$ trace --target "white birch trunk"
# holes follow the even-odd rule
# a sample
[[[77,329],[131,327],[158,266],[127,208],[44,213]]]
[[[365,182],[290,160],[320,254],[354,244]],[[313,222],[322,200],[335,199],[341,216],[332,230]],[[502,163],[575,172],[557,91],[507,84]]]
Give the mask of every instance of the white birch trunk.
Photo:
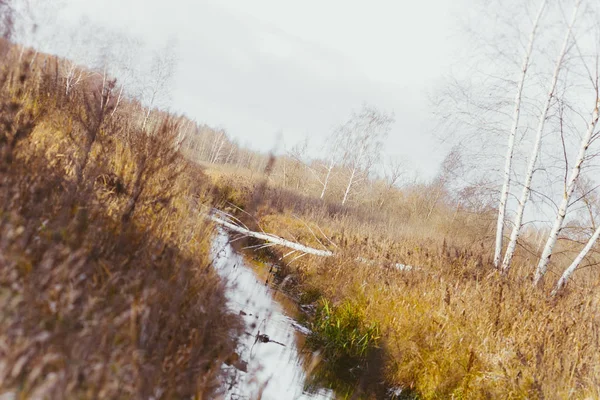
[[[437,204],[443,193],[442,188],[439,188],[429,209],[426,217],[426,221],[430,221],[429,220]]]
[[[598,122],[599,115],[600,100],[597,95],[596,104],[588,129],[582,141],[577,159],[571,171],[568,183],[565,189],[562,201],[560,205],[559,210],[543,251],[537,267],[534,279],[534,285],[538,284],[545,274],[551,257],[559,235],[563,228],[563,225],[571,197],[575,189],[587,151],[590,145]]]
[[[273,245],[277,245],[289,248],[293,250],[282,257],[284,258],[298,251],[304,254],[308,254],[324,257],[331,257],[337,254],[329,250],[321,250],[306,246],[299,243],[290,241],[269,233],[251,231],[243,226],[230,222],[228,215],[213,208],[213,212],[206,217],[215,223],[224,227],[229,230],[239,233],[245,236],[259,239],[267,242]],[[398,263],[392,264],[397,270],[404,271],[422,270],[424,268]],[[370,265],[378,265],[382,261],[369,259],[362,257],[356,257],[355,261]],[[267,247],[267,245],[259,245],[253,247]],[[222,214],[224,218],[217,216]],[[336,247],[334,243],[330,241],[330,243]]]
[[[30,62],[29,67],[32,68],[34,63],[36,59],[38,54],[38,50],[36,50],[35,49],[34,54]]]
[[[117,99],[117,100],[114,108],[111,113],[111,118],[115,114],[120,104],[124,88],[124,87],[122,84]]]
[[[561,50],[558,57],[552,78],[547,98],[539,120],[534,145],[529,160],[527,171],[523,188],[514,222],[513,228],[502,265],[502,270],[504,274],[510,269],[522,225],[525,207],[529,199],[532,180],[541,144],[545,124],[555,91],[562,65],[569,46],[573,28],[582,0],[578,0],[574,8],[567,30]]]
[[[213,140],[212,144],[211,144],[208,158],[208,162],[211,163],[213,162],[214,156],[216,150],[218,137],[218,133]]]
[[[70,92],[72,83],[74,79],[74,68],[72,64],[71,64],[67,73],[65,80],[65,94],[68,96]]]
[[[222,141],[222,134],[220,131],[216,136],[211,147],[210,157],[209,158],[209,162],[213,164],[216,162],[218,152],[220,148]]]
[[[568,268],[564,272],[553,291],[552,294],[554,296],[560,292],[566,285],[569,279],[574,272],[579,266],[598,240],[600,236],[600,227],[598,227],[586,245]]]
[[[148,108],[144,118],[142,125],[142,129],[145,129],[146,126],[151,112],[151,108],[149,106]]]
[[[290,248],[304,253],[319,256],[328,257],[333,256],[332,252],[328,250],[320,250],[309,247],[293,242],[289,241],[271,234],[255,232],[249,230],[222,219],[214,215],[208,217],[214,222],[236,232],[275,244]]]
[[[356,171],[356,167],[355,166],[352,170],[352,172],[347,186],[345,192],[343,199],[341,204],[344,206],[348,198],[352,185],[353,184]]]
[[[235,147],[232,142],[232,144],[230,146],[230,150],[226,159],[224,163],[224,164],[228,164],[233,154]]]
[[[69,66],[66,73],[64,77],[65,81],[65,94],[68,96],[75,86],[77,86],[84,78],[84,70],[78,69],[77,65],[73,62],[68,62]]]
[[[221,138],[221,140],[215,155],[214,159],[212,163],[214,164],[218,163],[219,160],[221,155],[221,151],[224,145],[225,141],[225,137],[224,134]]]
[[[536,17],[533,25],[524,59],[520,78],[515,99],[515,104],[512,127],[509,135],[504,172],[504,180],[500,199],[496,235],[494,262],[494,267],[499,268],[500,266],[502,252],[506,209],[510,186],[510,180],[512,168],[512,163],[514,151],[515,139],[519,124],[522,95],[525,82],[538,26],[542,15],[548,0],[543,0]]]
[[[177,136],[175,140],[175,147],[179,150],[181,146],[186,139],[190,135],[193,123],[190,120],[186,125],[185,127],[181,126],[178,132]]]
[[[362,158],[365,151],[365,145],[364,142],[361,146],[359,153],[356,159],[353,164],[352,171],[350,178],[347,185],[343,199],[341,205],[345,205],[346,202],[350,193],[351,188],[354,182],[354,180],[357,170],[361,164]]]
[[[331,173],[335,165],[335,162],[333,156],[331,160],[332,161],[330,161],[325,179],[323,183],[323,188],[319,199],[323,199],[325,195],[328,185]]]
[[[152,94],[151,99],[146,112],[142,125],[142,129],[145,129],[151,112],[154,105],[155,99],[156,101],[157,90],[158,89],[154,88]]]

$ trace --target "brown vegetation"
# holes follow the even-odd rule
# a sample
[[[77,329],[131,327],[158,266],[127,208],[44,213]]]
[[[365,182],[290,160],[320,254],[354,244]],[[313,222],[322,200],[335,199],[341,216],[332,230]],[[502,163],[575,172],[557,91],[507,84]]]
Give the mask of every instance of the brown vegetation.
[[[141,105],[124,100],[114,114],[116,83],[93,74],[66,94],[58,71],[63,60],[48,55],[31,64],[26,54],[21,64],[18,60],[19,49],[3,42],[8,49],[0,68],[0,393],[10,391],[20,398],[211,398],[220,385],[222,362],[234,352],[238,321],[226,311],[223,287],[211,267],[209,257],[211,231],[191,199],[205,199],[208,187],[201,170],[181,157],[174,139],[179,129],[175,118],[154,112],[145,130],[140,125]]]
[[[117,81],[49,55],[30,55],[1,40],[0,105],[0,392],[11,391],[22,397],[81,398],[212,398],[220,383],[222,363],[232,356],[239,322],[226,312],[223,289],[208,260],[211,231],[197,205],[224,204],[251,228],[257,228],[312,247],[333,250],[334,258],[302,257],[274,247],[262,251],[280,264],[279,278],[313,312],[313,341],[333,365],[341,358],[353,364],[351,377],[365,389],[364,374],[375,352],[387,385],[410,389],[424,399],[469,398],[600,398],[599,275],[593,268],[581,268],[571,285],[559,297],[549,297],[550,282],[535,289],[530,285],[542,235],[532,226],[523,233],[510,275],[504,277],[492,268],[492,248],[496,211],[484,181],[457,191],[452,182],[460,169],[460,154],[450,153],[437,177],[428,183],[401,183],[399,166],[393,166],[385,178],[374,177],[368,161],[351,170],[339,160],[304,160],[302,147],[277,157],[253,152],[228,139],[226,133],[156,110],[124,97]],[[560,271],[579,250],[576,221],[553,255],[553,264]],[[211,165],[206,176],[199,163]],[[589,265],[596,264],[597,255],[591,255]]]
[[[513,274],[502,277],[492,266],[492,243],[495,210],[477,205],[456,207],[442,182],[433,182],[434,187],[416,187],[392,194],[389,205],[377,211],[370,208],[367,196],[359,206],[344,208],[279,187],[275,183],[262,189],[262,202],[255,213],[257,221],[238,211],[247,224],[257,224],[267,232],[319,248],[326,247],[339,255],[330,258],[285,256],[288,250],[270,247],[269,256],[281,263],[280,277],[287,287],[292,281],[300,300],[317,306],[316,333],[323,336],[315,342],[328,349],[333,344],[323,340],[353,337],[350,333],[332,332],[318,315],[343,316],[352,308],[356,318],[344,316],[340,325],[365,334],[376,325],[381,338],[373,337],[371,348],[383,348],[385,355],[385,379],[388,384],[414,390],[421,398],[598,398],[597,384],[600,380],[600,364],[598,275],[593,270],[581,271],[577,285],[559,298],[551,298],[546,290],[531,290],[532,264],[536,256],[533,230],[523,242]],[[241,179],[229,172],[209,171],[231,202],[242,208],[255,197],[253,193],[261,185],[259,180]],[[353,344],[345,343],[328,355],[333,356],[352,348]],[[429,193],[437,187],[440,194],[433,207]],[[408,272],[397,268],[396,262],[418,267]],[[262,179],[275,180],[271,175]],[[397,207],[392,213],[387,207]]]

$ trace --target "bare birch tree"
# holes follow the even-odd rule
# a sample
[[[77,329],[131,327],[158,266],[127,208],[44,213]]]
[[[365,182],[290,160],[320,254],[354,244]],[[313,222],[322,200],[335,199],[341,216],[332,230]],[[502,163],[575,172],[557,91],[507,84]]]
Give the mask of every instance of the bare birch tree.
[[[364,105],[359,112],[354,112],[348,121],[339,128],[339,133],[344,156],[343,161],[344,166],[348,169],[349,175],[341,204],[345,205],[349,198],[353,187],[359,182],[367,178],[372,167],[379,158],[381,153],[383,140],[386,138],[394,121],[394,116],[380,111],[373,107]]]
[[[496,236],[494,260],[494,266],[499,269],[502,254],[504,233],[506,211],[511,179],[513,156],[514,154],[515,140],[519,126],[519,122],[521,111],[521,104],[524,87],[529,67],[534,44],[541,18],[546,7],[547,0],[542,0],[539,10],[534,20],[523,61],[520,78],[517,87],[517,91],[515,96],[513,118],[512,126],[508,136],[508,143],[504,171],[503,185],[498,209],[498,216],[496,232]]]
[[[68,98],[74,89],[96,73],[89,68],[98,64],[99,54],[94,51],[101,50],[90,45],[96,39],[89,29],[90,21],[86,18],[82,18],[77,25],[65,29],[60,32],[63,35],[61,40],[64,47],[64,54],[65,58],[60,60],[59,69],[59,73],[64,83],[64,93]]]
[[[222,150],[226,142],[228,142],[228,138],[226,133],[224,129],[220,129],[215,132],[215,137],[212,146],[210,155],[209,162],[213,164],[217,164],[220,160],[222,155]]]
[[[570,265],[563,273],[557,283],[552,293],[553,297],[554,296],[559,293],[566,285],[569,279],[592,249],[600,237],[600,226],[598,226],[590,238],[585,246],[573,261]]]
[[[101,35],[103,42],[101,48],[101,63],[100,67],[104,75],[117,79],[116,98],[115,104],[111,113],[111,118],[116,113],[122,100],[126,95],[133,96],[140,93],[135,93],[136,89],[134,85],[135,76],[140,72],[136,64],[137,61],[140,57],[143,44],[139,39],[120,32],[107,31]]]
[[[459,175],[461,170],[465,170],[462,159],[463,158],[459,148],[455,145],[446,156],[441,165],[440,171],[431,184],[427,188],[429,193],[427,197],[426,208],[427,213],[426,214],[425,220],[429,220],[441,199],[450,192],[450,187],[452,183]]]
[[[403,160],[396,158],[392,157],[388,157],[385,163],[384,168],[385,187],[383,191],[380,195],[380,198],[378,202],[378,206],[382,207],[386,200],[386,199],[395,187],[399,186],[406,174],[406,166]]]
[[[324,148],[327,156],[322,160],[318,160],[310,165],[306,165],[311,173],[319,183],[321,189],[319,198],[323,201],[329,188],[335,173],[336,167],[343,163],[346,155],[344,154],[343,143],[345,139],[346,132],[341,127],[337,127],[326,140]]]
[[[595,106],[585,134],[582,138],[578,155],[574,165],[571,170],[569,179],[566,185],[561,203],[552,228],[549,235],[537,267],[534,279],[534,285],[538,284],[546,273],[550,259],[562,228],[567,212],[572,195],[574,192],[580,176],[582,167],[586,157],[587,151],[593,141],[598,137],[600,133],[596,132],[599,116],[600,98],[598,90],[598,77],[593,82],[596,94]],[[576,263],[578,265],[581,260]]]
[[[150,75],[142,94],[143,103],[147,108],[142,124],[143,130],[146,126],[152,109],[158,106],[164,106],[170,95],[170,87],[173,77],[176,63],[176,59],[174,49],[174,43],[170,41],[161,52],[155,52],[151,64]]]
[[[325,148],[327,153],[326,161],[324,163],[318,162],[317,167],[313,168],[312,166],[308,165],[309,170],[317,180],[321,186],[320,200],[323,200],[329,187],[335,167],[342,161],[343,157],[340,146],[343,137],[342,132],[338,127],[327,140]],[[324,176],[322,177],[317,169],[323,169]]]
[[[524,179],[522,192],[519,201],[516,215],[513,221],[513,227],[502,265],[503,274],[509,271],[516,248],[523,222],[524,213],[526,205],[530,197],[533,177],[537,162],[545,126],[550,108],[555,97],[555,92],[564,61],[571,43],[573,30],[579,11],[581,4],[581,0],[577,0],[572,13],[559,54],[557,58],[553,73],[544,105],[539,116],[539,120],[531,153],[529,157],[527,169]]]
[[[301,186],[305,192],[306,191],[305,178],[306,171],[310,168],[307,161],[305,160],[307,153],[309,141],[308,137],[303,138],[305,139],[299,141],[293,145],[290,149],[286,151],[283,157],[284,164],[289,156],[290,162],[290,166],[285,168],[284,177],[284,188],[288,180],[294,185],[296,190],[301,190]]]

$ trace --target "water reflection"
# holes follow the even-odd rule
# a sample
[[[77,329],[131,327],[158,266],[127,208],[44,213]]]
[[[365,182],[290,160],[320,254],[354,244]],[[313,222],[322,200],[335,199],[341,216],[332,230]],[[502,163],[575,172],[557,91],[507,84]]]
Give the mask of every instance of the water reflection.
[[[226,399],[248,399],[261,398],[265,400],[298,399],[334,399],[332,391],[309,383],[305,366],[315,366],[318,362],[318,357],[314,359],[306,359],[314,355],[301,351],[306,332],[291,316],[290,308],[293,307],[287,298],[265,285],[264,277],[260,277],[254,270],[245,264],[243,257],[236,252],[229,243],[229,237],[224,231],[219,229],[213,242],[212,253],[216,270],[227,281],[227,291],[228,305],[233,312],[240,313],[245,323],[247,333],[241,337],[238,351],[239,359],[233,361],[229,369],[233,380],[227,383]]]

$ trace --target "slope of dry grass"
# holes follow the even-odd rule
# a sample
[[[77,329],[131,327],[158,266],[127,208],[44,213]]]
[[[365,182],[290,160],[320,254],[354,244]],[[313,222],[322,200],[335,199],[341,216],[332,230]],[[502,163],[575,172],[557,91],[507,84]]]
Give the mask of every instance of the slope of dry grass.
[[[0,64],[0,393],[13,391],[20,398],[213,398],[222,377],[221,365],[233,353],[239,325],[235,317],[227,314],[222,284],[210,266],[209,253],[211,231],[190,199],[205,198],[209,189],[201,171],[184,160],[173,145],[177,124],[168,116],[158,116],[147,130],[140,129],[137,104],[127,101],[113,114],[114,100],[109,99],[110,88],[99,86],[92,78],[67,97],[57,71],[60,60],[51,57],[29,69],[27,58],[20,65],[12,48]]]

